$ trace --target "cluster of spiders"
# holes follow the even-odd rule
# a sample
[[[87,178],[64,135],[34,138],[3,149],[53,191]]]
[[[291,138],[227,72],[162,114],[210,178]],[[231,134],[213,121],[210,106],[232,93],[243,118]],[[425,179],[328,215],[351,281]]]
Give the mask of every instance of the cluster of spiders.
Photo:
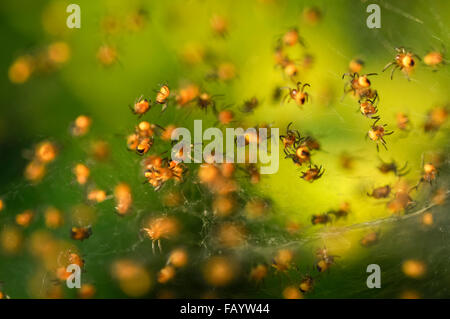
[[[369,76],[377,75],[377,73],[359,74],[358,72],[344,73],[342,79],[349,76],[349,80],[344,87],[344,96],[349,93],[358,98],[359,110],[364,117],[374,120],[366,136],[376,143],[377,150],[378,152],[380,143],[387,151],[385,137],[394,133],[393,131],[389,131],[384,128],[388,125],[386,124],[378,124],[381,118],[377,115],[378,111],[379,96],[377,91],[371,87],[371,81],[369,80]]]
[[[291,159],[295,165],[301,166],[305,163],[309,163],[309,168],[305,171],[302,172],[300,177],[306,181],[312,182],[318,179],[323,175],[325,171],[322,166],[313,165],[311,162],[311,152],[320,149],[320,145],[317,140],[310,136],[302,137],[298,130],[291,129],[292,121],[287,126],[285,135],[280,135],[280,139],[283,145],[283,150],[285,154],[285,158]]]

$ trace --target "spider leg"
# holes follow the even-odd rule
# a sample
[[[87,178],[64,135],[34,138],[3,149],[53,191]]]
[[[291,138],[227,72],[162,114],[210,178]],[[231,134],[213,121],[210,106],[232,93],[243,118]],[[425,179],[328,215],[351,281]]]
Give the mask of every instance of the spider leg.
[[[396,65],[392,70],[390,78],[391,78],[392,81],[393,77],[395,71],[397,67]]]
[[[345,77],[345,76],[349,76],[353,77],[354,76],[350,73],[345,73],[342,75],[342,79],[346,78]]]
[[[383,72],[393,65],[395,64],[395,62],[391,62],[389,63],[383,68],[382,72]]]
[[[162,249],[161,242],[158,238],[158,246],[160,253],[162,253]]]
[[[301,91],[302,93],[304,89],[306,87],[310,87],[310,84],[306,83],[302,86]]]
[[[410,169],[409,169],[405,171],[399,170],[396,175],[399,177],[407,175],[410,171]]]
[[[155,242],[153,239],[152,244],[152,251],[154,255],[155,253]]]
[[[385,140],[382,138],[381,137],[382,143],[382,144],[387,151],[387,148]]]
[[[377,120],[375,120],[372,126],[373,128],[375,126],[380,119],[379,117]]]
[[[294,122],[290,122],[287,127],[287,131],[291,130],[290,129],[290,127],[293,123]]]
[[[408,164],[408,160],[403,167],[398,170],[398,173],[400,173],[396,176],[403,176],[409,173],[409,171],[411,170],[407,169]]]

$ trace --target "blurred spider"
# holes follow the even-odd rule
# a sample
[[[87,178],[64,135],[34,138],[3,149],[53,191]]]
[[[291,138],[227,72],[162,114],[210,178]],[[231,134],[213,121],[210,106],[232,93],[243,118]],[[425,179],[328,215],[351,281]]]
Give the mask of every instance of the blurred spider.
[[[291,251],[287,249],[282,249],[277,252],[277,254],[273,259],[272,265],[276,270],[276,272],[285,272],[291,268],[291,265],[293,257],[292,251]]]
[[[374,231],[368,233],[361,238],[360,243],[362,246],[367,247],[371,246],[377,243],[379,239],[379,233]]]
[[[178,233],[178,222],[174,218],[163,216],[164,217],[159,217],[152,220],[148,222],[148,226],[141,229],[148,237],[152,242],[152,250],[155,254],[155,243],[157,243],[160,253],[162,253],[161,239],[169,239]]]
[[[259,105],[260,104],[259,100],[255,97],[253,97],[248,100],[244,101],[243,107],[241,109],[242,112],[245,113],[250,113],[254,111]]]
[[[313,288],[314,283],[314,279],[311,276],[307,275],[302,279],[300,285],[299,283],[299,288],[302,293],[305,293],[310,292]]]
[[[293,88],[286,88],[289,89],[289,94],[286,95],[283,100],[286,100],[288,97],[290,100],[294,100],[297,105],[301,107],[302,106],[309,100],[309,94],[306,92],[304,92],[305,87],[310,87],[310,84],[306,83],[301,86],[301,82],[297,82],[296,88],[292,89]]]
[[[316,267],[319,272],[323,272],[329,269],[330,266],[335,263],[335,258],[340,256],[332,255],[328,255],[328,250],[325,246],[324,248],[319,248],[316,253],[316,254],[319,259],[318,263],[317,261]]]
[[[283,66],[288,59],[287,55],[284,52],[282,43],[280,38],[279,40],[276,47],[275,48],[273,58],[274,56],[275,65],[278,66]]]
[[[407,169],[408,162],[405,163],[403,167],[399,168],[396,162],[394,161],[388,162],[384,162],[380,159],[381,164],[378,167],[378,169],[381,173],[386,174],[390,172],[392,172],[397,176],[399,177],[404,176],[409,173],[409,169]]]
[[[214,109],[216,104],[214,100],[214,98],[218,96],[219,95],[211,95],[205,92],[202,92],[197,98],[197,104],[200,108],[201,109],[207,111],[208,108],[210,107]]]
[[[320,224],[324,224],[331,223],[332,219],[331,218],[328,214],[319,214],[317,215],[313,215],[311,219],[312,224],[315,225]]]
[[[303,172],[302,173],[301,178],[305,180],[305,181],[312,182],[318,179],[323,175],[325,171],[322,167],[323,166],[318,167],[317,165],[311,166],[311,164],[309,168],[307,171]]]
[[[447,107],[443,106],[445,107],[437,107],[429,111],[427,115],[427,118],[424,124],[424,131],[427,132],[434,132],[438,130],[447,120],[449,111],[448,111]]]
[[[88,227],[72,227],[71,230],[71,238],[75,240],[79,240],[82,241],[89,238],[92,234],[92,231],[91,226],[86,226]]]
[[[294,130],[290,129],[290,127],[293,123],[294,122],[290,122],[287,127],[286,130],[286,134],[284,135],[280,135],[280,140],[281,140],[283,144],[285,149],[293,147],[295,150],[305,138],[301,136],[298,130]]]
[[[336,220],[347,217],[350,211],[350,206],[348,202],[343,202],[340,207],[340,208],[336,210],[332,210],[327,213],[327,214],[335,216]]]
[[[407,52],[405,48],[401,47],[402,48],[395,48],[396,52],[397,50],[397,54],[395,57],[392,62],[388,63],[384,68],[382,72],[386,71],[389,67],[393,66],[393,67],[390,78],[393,79],[393,75],[395,71],[395,70],[399,69],[405,73],[409,81],[409,73],[412,71],[416,64],[414,58],[420,59],[417,55],[411,52]]]
[[[390,195],[391,191],[391,189],[390,185],[386,185],[374,189],[372,192],[373,193],[367,193],[367,195],[376,199],[386,198]]]
[[[434,69],[433,70],[433,71],[437,71],[438,67],[442,66],[442,65],[446,64],[444,57],[445,50],[443,50],[443,52],[436,51],[432,51],[426,54],[423,59],[424,63],[428,66]]]
[[[213,108],[214,114],[215,114],[217,118],[217,122],[223,125],[227,125],[233,122],[234,120],[235,115],[233,111],[229,109],[225,108],[219,111],[215,108]]]
[[[283,90],[282,89],[280,86],[277,86],[273,89],[272,94],[272,101],[275,102],[280,100],[281,99]]]
[[[376,125],[380,118],[377,118],[370,128],[372,129],[368,131],[368,135],[367,136],[373,141],[377,143],[377,151],[379,151],[379,143],[381,143],[387,151],[386,142],[384,139],[384,136],[393,134],[395,132],[391,131],[386,131],[384,127],[388,125],[386,124],[380,125]]]
[[[437,170],[436,166],[430,163],[425,163],[427,164],[423,165],[423,174],[421,180],[421,182],[427,182],[431,184],[436,178],[438,173]]]
[[[281,65],[281,66],[283,69],[285,75],[292,79],[297,75],[299,70],[298,65],[295,61],[290,59],[286,56]]]
[[[0,299],[10,299],[10,297],[3,292],[3,286],[4,282],[2,281],[0,281]]]
[[[387,204],[387,208],[393,213],[396,214],[401,212],[407,209],[415,204],[413,200],[409,195],[409,193],[404,190],[401,190],[397,192],[396,191],[394,199]]]
[[[356,59],[352,59],[349,63],[349,69],[351,73],[357,73],[361,71],[365,64],[363,60],[358,58]]]
[[[261,177],[259,169],[256,163],[246,163],[241,166],[237,166],[237,168],[245,174],[245,177],[249,179],[250,183],[254,184],[258,184],[260,181]]]
[[[400,112],[396,114],[396,116],[397,126],[400,130],[405,131],[409,130],[410,126],[410,121],[409,116],[402,112]]]
[[[300,36],[298,30],[295,28],[293,28],[285,33],[282,38],[282,41],[284,45],[291,46],[298,44],[300,44],[301,46],[305,46],[304,45],[303,39]]]
[[[318,141],[318,140],[311,136],[307,136],[304,140],[304,141],[301,145],[308,147],[311,150],[320,150],[320,144]]]

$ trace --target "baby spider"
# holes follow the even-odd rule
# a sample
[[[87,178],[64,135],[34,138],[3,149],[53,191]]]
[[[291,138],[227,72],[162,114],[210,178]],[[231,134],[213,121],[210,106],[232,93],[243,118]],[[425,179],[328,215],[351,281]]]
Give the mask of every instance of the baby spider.
[[[374,115],[378,112],[378,110],[377,106],[374,100],[366,99],[359,101],[360,105],[360,110],[361,114],[369,118],[374,119],[378,119],[379,117]]]
[[[241,109],[242,112],[245,113],[250,113],[254,111],[259,105],[260,103],[258,99],[255,96],[250,99],[245,101]]]
[[[360,239],[360,244],[364,247],[369,247],[375,244],[379,241],[379,233],[375,231],[371,231],[365,235]]]
[[[398,167],[396,162],[394,161],[387,163],[389,162],[383,162],[380,158],[381,163],[378,167],[378,169],[381,173],[386,174],[390,172],[393,172],[396,176],[400,177],[405,175],[409,173],[409,171],[407,168],[408,162],[406,162],[404,166],[400,168]]]
[[[285,75],[291,79],[295,79],[294,78],[298,73],[299,70],[298,65],[295,60],[290,60],[287,56],[281,65],[281,66],[283,69]]]
[[[311,150],[320,150],[320,144],[318,140],[311,136],[307,136],[304,140],[304,142],[300,145],[308,147]]]
[[[370,100],[374,105],[378,100],[379,102],[379,96],[376,90],[373,89],[369,87],[370,88],[360,89],[357,93],[360,101],[365,100]]]
[[[139,140],[135,150],[138,155],[143,155],[147,153],[149,151],[153,144],[153,137],[144,137],[140,139]]]
[[[328,254],[328,250],[325,246],[324,248],[319,248],[316,253],[317,256],[319,260],[318,261],[316,265],[316,267],[319,272],[323,272],[329,269],[330,266],[335,263],[335,258],[340,256],[334,255],[330,255]]]
[[[314,225],[320,224],[324,224],[331,223],[332,219],[331,219],[330,215],[325,213],[325,214],[312,215],[311,219],[311,223]]]
[[[156,103],[161,104],[162,106],[162,111],[163,111],[167,108],[168,104],[168,99],[170,95],[170,90],[168,86],[166,85],[162,85],[156,93]]]
[[[342,202],[338,210],[331,210],[326,214],[330,215],[334,215],[336,220],[343,218],[345,219],[348,215],[350,211],[350,204],[347,202]]]
[[[447,107],[436,107],[428,112],[426,122],[425,120],[424,127],[424,131],[427,132],[434,132],[438,130],[447,120],[449,111],[448,111]]]
[[[290,122],[287,127],[286,130],[286,135],[280,135],[280,139],[283,143],[284,149],[291,148],[292,148],[296,149],[299,145],[305,138],[301,137],[300,133],[296,130],[294,130],[290,129],[290,125],[291,126],[293,122]]]
[[[395,132],[391,131],[386,131],[384,127],[388,124],[378,125],[375,124],[381,119],[377,118],[370,128],[372,129],[368,131],[368,135],[367,136],[373,141],[377,143],[377,151],[379,151],[379,143],[381,143],[385,148],[387,151],[386,142],[384,139],[384,136],[393,134]]]
[[[287,46],[293,46],[297,44],[299,44],[302,46],[304,46],[304,44],[303,40],[299,34],[298,30],[295,28],[289,30],[283,35],[282,39],[282,43]]]
[[[302,163],[309,162],[310,160],[311,155],[310,151],[308,147],[303,145],[304,146],[299,146],[295,148],[284,149],[285,157],[286,158],[291,158],[295,164],[302,165]]]
[[[423,174],[421,180],[421,182],[427,182],[431,184],[436,179],[437,175],[437,170],[436,166],[430,163],[425,163],[427,164],[423,165]]]
[[[410,128],[410,121],[409,116],[402,112],[398,112],[396,115],[397,126],[400,130],[404,131],[408,131]]]
[[[75,227],[75,226],[71,228],[71,238],[75,240],[79,240],[82,241],[89,238],[92,234],[92,231],[91,226],[83,227]]]
[[[162,253],[161,239],[166,238],[164,239],[169,239],[178,233],[178,223],[176,219],[169,217],[164,216],[153,219],[148,222],[148,227],[142,229],[145,233],[152,241],[152,250],[155,254],[155,241],[157,243],[160,253]]]
[[[323,166],[318,167],[317,165],[311,166],[311,164],[309,168],[307,171],[303,172],[302,173],[301,178],[305,180],[305,181],[312,182],[318,179],[323,175],[325,171],[322,167]]]
[[[289,89],[289,94],[284,97],[284,101],[287,98],[291,99],[289,100],[294,100],[296,104],[300,107],[302,107],[309,99],[309,94],[306,92],[304,92],[305,87],[310,87],[310,84],[306,83],[301,86],[301,82],[297,82],[296,88],[292,89],[293,88],[286,88]]]
[[[389,67],[393,66],[393,68],[391,74],[391,79],[393,79],[393,75],[396,69],[399,69],[405,73],[409,81],[409,74],[414,68],[416,63],[415,62],[414,58],[418,58],[420,61],[420,58],[415,54],[411,52],[407,52],[405,48],[401,47],[402,48],[394,48],[397,52],[397,54],[392,62],[389,63],[384,67],[383,72],[389,68]]]
[[[314,283],[314,279],[310,276],[308,275],[304,277],[299,285],[299,288],[302,293],[306,293],[311,291],[313,288]]]
[[[210,107],[214,109],[216,104],[214,98],[217,96],[215,95],[211,95],[205,92],[203,92],[196,99],[198,107],[203,110],[208,111],[206,110]]]
[[[142,117],[151,107],[152,102],[151,99],[146,99],[141,96],[135,102],[133,106],[129,106],[132,112],[140,117]]]
[[[445,64],[446,64],[446,62],[444,58],[444,52],[435,51],[431,51],[424,56],[423,60],[426,65],[434,69],[433,70],[433,71],[437,71],[439,67]]]
[[[360,75],[356,72],[354,73],[344,73],[342,77],[343,80],[346,77],[350,77],[350,80],[345,84],[344,89],[344,95],[348,93],[352,93],[357,96],[361,97],[361,93],[368,89],[371,85],[371,83],[368,77],[373,75],[377,75],[377,73],[372,73]]]
[[[394,194],[394,199],[388,203],[387,202],[387,206],[388,210],[394,214],[397,214],[413,206],[414,206],[415,202],[413,200],[410,196],[408,191],[402,190],[400,190]]]
[[[386,186],[379,187],[374,189],[371,194],[369,193],[367,193],[367,195],[376,199],[378,199],[385,198],[389,196],[391,192],[391,187],[388,185],[384,185]]]

